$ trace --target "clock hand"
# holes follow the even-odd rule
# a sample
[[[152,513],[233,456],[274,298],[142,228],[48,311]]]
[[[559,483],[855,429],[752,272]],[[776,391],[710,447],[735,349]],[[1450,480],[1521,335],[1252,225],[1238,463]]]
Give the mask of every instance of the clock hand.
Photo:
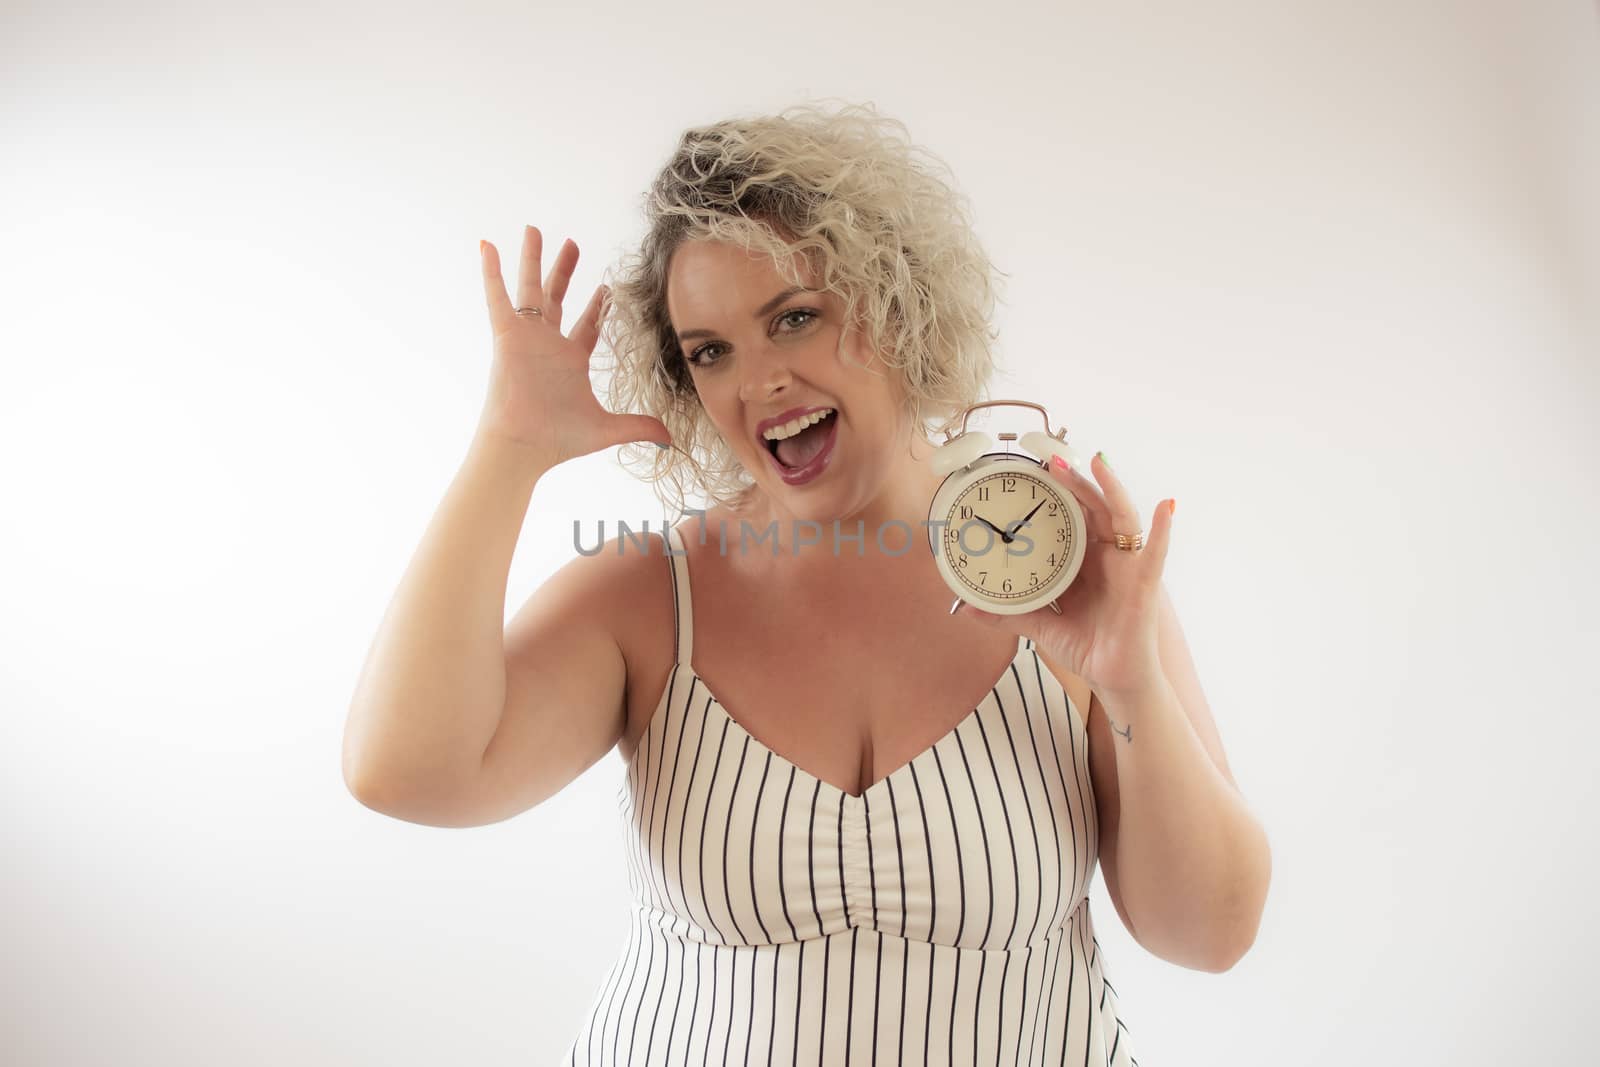
[[[1008,543],[1013,539],[1007,533],[982,516],[978,514],[974,511],[974,517],[987,526],[993,531],[1001,536],[1003,543]]]
[[[1028,524],[1033,515],[1044,504],[1043,500],[1026,515],[1007,524],[1005,539],[1008,544],[1015,540],[1015,532]]]

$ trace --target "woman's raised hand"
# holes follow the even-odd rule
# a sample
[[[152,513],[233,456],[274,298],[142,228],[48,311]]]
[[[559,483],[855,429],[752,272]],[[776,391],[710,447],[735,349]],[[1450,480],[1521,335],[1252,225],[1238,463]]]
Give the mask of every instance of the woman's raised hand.
[[[515,303],[509,297],[502,276],[498,252],[490,242],[482,241],[481,260],[493,340],[493,361],[489,389],[478,430],[479,436],[509,440],[529,447],[552,465],[608,447],[635,441],[653,441],[669,446],[672,440],[663,422],[648,416],[607,412],[597,400],[589,375],[589,364],[608,305],[609,290],[599,285],[567,336],[561,333],[564,300],[579,253],[575,242],[565,241],[541,286],[542,235],[536,227],[526,226],[524,233]],[[541,315],[515,313],[516,307],[542,309]]]

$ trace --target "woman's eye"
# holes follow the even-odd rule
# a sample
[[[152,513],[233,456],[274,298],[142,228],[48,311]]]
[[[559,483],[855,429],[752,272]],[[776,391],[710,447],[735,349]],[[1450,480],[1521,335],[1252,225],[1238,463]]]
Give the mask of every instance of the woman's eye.
[[[800,316],[797,325],[785,332],[793,333],[804,327],[811,320],[817,317],[818,313],[812,309],[796,308],[780,313],[774,321],[778,323],[788,320],[793,321],[793,317]],[[709,342],[693,350],[687,357],[687,362],[695,366],[701,366],[714,361],[705,356],[708,351],[720,347],[718,342]]]

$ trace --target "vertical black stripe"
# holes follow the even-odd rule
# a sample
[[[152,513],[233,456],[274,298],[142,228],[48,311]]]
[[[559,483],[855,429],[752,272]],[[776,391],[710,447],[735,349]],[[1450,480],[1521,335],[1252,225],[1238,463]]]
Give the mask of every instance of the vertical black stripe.
[[[923,825],[929,872],[929,920],[928,924],[929,960],[928,990],[926,1014],[923,1042],[925,1065],[931,1040],[933,991],[937,950],[934,944],[936,888],[937,880],[934,867],[931,831],[919,782],[913,765],[912,770],[913,785],[917,796],[920,815]],[[937,763],[937,751],[935,757]],[[959,851],[957,857],[959,863]]]
[[[730,794],[728,816],[724,821],[723,874],[725,898],[730,920],[733,924],[741,943],[748,944],[748,939],[737,921],[737,917],[733,910],[730,887],[728,879],[728,859],[729,853],[728,844],[731,834],[732,814],[737,808],[737,791],[750,741],[747,733],[740,756],[740,760]]]
[[[769,1033],[767,1041],[768,1053],[767,1065],[771,1067],[774,1047],[775,1027],[778,1010],[778,972],[783,944],[775,944],[773,948],[772,997],[769,1019]]]
[[[1087,866],[1078,836],[1077,824],[1079,815],[1083,814],[1081,790],[1079,796],[1079,803],[1075,806],[1071,801],[1072,791],[1066,783],[1060,756],[1060,748],[1054,736],[1052,717],[1046,714],[1047,731],[1050,737],[1050,747],[1054,756],[1063,797],[1069,812],[1069,830],[1073,838],[1074,858],[1070,900],[1077,901],[1080,877],[1086,884],[1088,877]],[[1036,655],[1034,661],[1035,677],[1043,693],[1042,664]],[[1070,722],[1066,725],[1070,740],[1072,731]],[[1084,841],[1088,840],[1086,830]],[[1069,718],[1072,711],[1068,708]]]
[[[705,1032],[706,1038],[703,1050],[703,1067],[709,1063],[709,1050],[711,1046],[711,1040],[714,1033],[718,995],[717,990],[720,959],[727,953],[734,950],[726,948],[721,948],[713,955],[712,974],[712,987],[710,1011]]]
[[[792,1048],[791,1067],[797,1067],[799,1050],[801,1019],[801,1010],[804,1002],[806,989],[803,969],[805,949],[807,941],[797,941],[797,975],[795,991],[795,1018]]]
[[[964,866],[954,803],[937,749],[934,750],[935,764],[939,771],[941,784],[946,798],[950,813],[952,826],[952,838],[955,843],[955,854],[957,862],[958,886],[958,925],[951,944],[959,944],[964,927],[966,904]]]
[[[689,694],[686,695],[682,712],[679,718],[679,736],[669,779],[668,806],[672,803],[678,767],[681,762],[683,741],[686,730],[690,703]],[[667,879],[664,861],[665,857],[665,848],[671,812],[664,807],[662,817],[662,849],[661,876],[666,889],[665,900],[667,910],[672,910],[670,884],[665,884]],[[682,836],[682,822],[686,812],[680,810],[680,843]],[[681,893],[681,850],[680,852],[680,895]],[[689,692],[693,693],[693,681]],[[685,901],[685,912],[688,907]]]
[[[819,1013],[821,1020],[819,1042],[819,1067],[823,1062],[826,1050],[826,1025],[830,1003],[827,993],[827,986],[829,975],[829,957],[833,938],[830,936],[823,939],[824,955],[822,970],[823,977],[821,997],[822,1009]],[[814,789],[811,823],[812,830],[809,835],[808,848],[808,864],[815,838],[814,830],[817,799],[820,793],[821,783],[819,779]],[[814,865],[810,865],[813,908],[817,913],[819,936],[824,927],[817,905]]]
[[[872,848],[871,821],[870,808],[866,790],[860,797],[863,808],[863,825],[867,848],[872,928],[877,931],[877,916],[875,866]],[[875,1067],[877,1051],[879,1008],[881,985],[882,951],[874,951],[875,963],[872,1033],[873,1040],[871,1062]],[[881,946],[881,936],[875,939],[875,945]]]
[[[627,962],[628,958],[632,958],[632,966],[628,966],[629,976],[629,990],[630,992],[633,969],[637,962],[637,952],[639,945],[637,934],[637,926],[640,919],[640,912],[636,909],[630,909],[629,937],[628,946],[625,950],[623,962]],[[607,1005],[600,1029],[600,1039],[603,1053],[605,1028],[611,1022],[615,991],[621,984],[620,976],[621,968],[619,965],[619,980],[612,990],[613,999],[608,999]],[[613,1046],[612,1060],[615,1061],[615,1050]],[[624,991],[624,1003],[628,994]]]
[[[815,785],[808,828],[807,843],[807,859],[812,907],[817,923],[817,936],[822,936],[824,926],[818,904],[815,875],[815,826],[817,805],[821,784],[819,779]]]
[[[848,1065],[854,1042],[853,1038],[854,1034],[853,1021],[855,963],[860,927],[852,925],[851,950],[849,965],[849,985],[847,995],[846,1030],[846,1064]]]
[[[1016,923],[1020,909],[1020,870],[1017,860],[1016,842],[1005,796],[1005,786],[998,772],[992,749],[981,716],[976,721],[989,765],[995,781],[997,795],[1004,819],[1008,840],[1008,847],[1013,869],[1010,885],[1018,890],[1014,897],[1014,912],[1012,924],[1012,934],[1007,938],[1006,945],[1014,943]],[[993,695],[998,707],[1000,702],[996,691]],[[1002,716],[1005,710],[1000,707]]]
[[[848,926],[853,924],[846,887],[844,860],[843,802],[839,804],[836,849],[838,861],[840,894],[845,920]]]
[[[910,942],[901,938],[902,970],[900,985],[901,996],[899,1009],[900,1019],[900,1038],[897,1050],[897,1064],[903,1063],[905,1046],[906,1002],[908,991]]]
[[[923,826],[929,874],[929,905],[928,940],[933,942],[933,932],[935,928],[936,912],[936,897],[937,879],[934,868],[931,830],[924,801],[914,766],[911,772],[918,802],[919,818]],[[903,917],[902,935],[906,934]]]
[[[645,762],[642,786],[653,787],[648,815],[643,804],[639,805],[639,814],[645,815],[645,820],[639,824],[640,836],[640,866],[649,886],[651,901],[659,907],[661,900],[655,880],[650,874],[650,858],[656,851],[653,838],[654,818],[654,793],[659,791],[660,763],[664,760],[666,741],[674,702],[673,693],[677,683],[677,672],[675,668],[669,676],[668,697],[647,725],[645,733]],[[661,736],[661,753],[657,760],[658,771],[652,776],[649,767],[653,737],[657,732]],[[661,730],[657,730],[657,722],[661,721]]]
[[[788,851],[786,834],[785,830],[787,811],[797,769],[791,765],[789,779],[785,789],[783,806],[781,810],[778,837],[778,851],[776,861],[777,880],[784,919],[790,928],[792,940],[798,940],[799,936],[790,914],[787,899],[783,860]]]
[[[987,950],[989,935],[992,929],[994,908],[994,886],[992,857],[989,846],[985,819],[981,801],[976,791],[976,785],[959,731],[954,735],[972,791],[974,809],[979,812],[978,822],[984,846],[984,854],[988,891],[988,913],[984,934],[978,947]],[[979,970],[974,998],[973,1061],[978,1063],[978,1039],[982,1014],[982,998],[983,976],[986,969],[987,953],[979,953]],[[978,718],[981,723],[981,714]]]
[[[688,1051],[692,1047],[695,1035],[694,1022],[697,1016],[701,997],[701,974],[702,958],[707,947],[706,942],[697,942],[695,947],[696,961],[694,994],[690,999],[691,1013],[686,1027],[684,1047],[684,1062],[686,1062]],[[669,1060],[673,1059],[670,1039],[666,1053]]]
[[[976,791],[975,779],[958,732],[955,737],[972,793],[974,808],[979,814],[978,823],[983,843],[986,876],[988,889],[988,913],[985,926],[985,931],[978,947],[986,949],[993,922],[994,902],[994,886],[992,858],[989,846],[985,819],[981,801]]]
[[[1069,964],[1068,999],[1069,1011],[1067,1016],[1071,1017],[1071,1006],[1076,987],[1076,965],[1082,951],[1082,941],[1080,931],[1080,921],[1076,919],[1068,933],[1074,940],[1075,949]],[[1082,1061],[1087,1063],[1090,1045],[1096,1028],[1093,1024],[1084,1027],[1084,1047],[1081,1056]],[[1092,998],[1092,992],[1089,988],[1087,968],[1084,973],[1086,990]],[[1088,1009],[1092,1015],[1092,1007]]]
[[[757,787],[751,818],[751,830],[749,854],[749,881],[751,892],[752,907],[758,925],[761,929],[764,942],[769,943],[773,940],[761,917],[759,904],[760,898],[755,879],[756,864],[756,843],[760,806],[765,793],[766,780],[771,767],[773,753],[769,749],[760,782]],[[752,985],[754,972],[752,967]]]
[[[706,727],[708,722],[711,698],[709,693],[701,710],[700,734],[685,794],[683,816],[680,820],[680,833],[678,853],[679,863],[678,881],[680,897],[684,899],[685,915],[693,917],[686,895],[687,884],[683,874],[684,834],[689,804],[700,767]],[[701,891],[697,895],[705,921],[702,929],[715,927],[704,898],[703,867],[701,871]],[[703,815],[700,846],[703,865],[704,831],[705,819]],[[709,807],[710,794],[715,784],[714,772],[712,779],[708,784],[707,811]]]
[[[667,1038],[667,1058],[671,1058],[671,1040],[676,1028],[678,1013],[682,1000],[685,954],[682,950],[682,942],[678,942],[675,946],[668,940],[669,954],[677,956],[679,965],[678,976],[678,995],[674,997],[672,1018],[670,1022]],[[661,998],[666,986],[666,976],[664,967],[661,990],[658,994],[657,1019],[660,1017]],[[647,1044],[645,1062],[649,1063],[649,1053],[653,1043],[655,1032],[655,1021],[653,1020],[650,1038]]]
[[[1032,843],[1035,855],[1035,877],[1031,883],[1035,888],[1035,912],[1026,941],[1031,942],[1035,936],[1042,909],[1042,881],[1043,877],[1042,856],[1039,849],[1039,833],[1020,760],[1008,716],[1002,713],[1001,722],[1006,734],[1015,769],[1017,787],[1023,798],[1029,825],[1029,839]],[[1029,720],[1029,711],[1025,695],[1022,691],[1020,679],[1015,679],[1024,722]],[[1019,891],[1018,904],[1020,911],[1021,897]],[[1015,668],[1014,663],[1012,669],[1015,678]],[[1023,885],[1019,877],[1018,886]]]
[[[709,820],[709,812],[716,785],[719,779],[718,774],[729,724],[729,720],[723,719],[723,726],[708,788],[700,836],[700,890],[701,904],[718,935],[719,941],[723,944],[733,943],[711,917],[710,906],[710,895],[706,892],[705,869],[705,845]]]
[[[640,995],[635,1007],[633,1020],[629,1028],[630,1040],[629,1048],[630,1054],[635,1046],[645,997],[651,987],[650,977],[653,972],[656,954],[655,949],[655,923],[647,922],[645,926],[646,947],[649,951],[646,959],[647,963],[643,986],[640,991]]]
[[[759,958],[759,949],[755,946],[750,946],[751,952],[750,983],[750,994],[747,1012],[747,1027],[745,1039],[744,1054],[745,1060],[748,1064],[753,1032],[756,988],[756,968]]]
[[[628,949],[632,942],[630,930],[630,937],[624,941],[623,949],[613,964],[599,993],[596,997],[590,1017],[586,1025],[587,1037],[585,1052],[585,1064],[592,1064],[594,1057],[594,1044],[597,1028],[603,1030],[609,1010],[609,1006],[624,969]],[[576,1063],[575,1051],[571,1063]]]
[[[900,928],[900,936],[905,937],[907,922],[907,901],[904,860],[904,849],[900,834],[898,811],[893,789],[892,782],[888,782],[887,789],[890,798],[891,812],[895,835],[895,848],[899,874],[899,892],[902,914]]]
[[[1055,898],[1051,910],[1052,926],[1059,920],[1062,877],[1064,865],[1058,819],[1051,817],[1049,821],[1056,847],[1057,857],[1053,880],[1055,884]],[[1035,766],[1038,773],[1037,781],[1045,795],[1047,815],[1051,810],[1050,795],[1034,729],[1033,714],[1024,700],[1029,737],[1035,758]],[[1041,702],[1041,710],[1048,723],[1048,703]],[[1013,673],[1017,680],[1019,691],[1022,687],[1022,682],[1013,665]],[[1035,666],[1039,660],[1035,655]],[[1030,933],[1031,940],[1035,933]]]
[[[1033,1059],[1041,1019],[1046,1018],[1053,1009],[1047,989],[1047,983],[1052,974],[1052,955],[1058,931],[1053,926],[1048,928],[1039,944],[1040,966],[1035,989],[1037,995],[1035,1008],[1028,1018],[1029,1042],[1029,1058]]]
[[[730,981],[730,991],[729,1020],[725,1035],[724,1044],[723,1063],[729,1062],[728,1051],[730,1047],[733,1018],[735,1013],[737,998],[737,969],[740,952],[740,946],[733,946],[729,951],[733,954]],[[752,958],[752,968],[754,963]]]

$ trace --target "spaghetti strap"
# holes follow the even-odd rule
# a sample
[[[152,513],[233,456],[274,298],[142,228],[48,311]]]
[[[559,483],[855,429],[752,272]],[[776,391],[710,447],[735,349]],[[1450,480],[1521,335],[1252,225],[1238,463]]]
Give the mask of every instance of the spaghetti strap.
[[[680,531],[674,526],[667,526],[668,539],[666,551],[670,559],[674,599],[676,646],[676,663],[686,668],[691,668],[692,647],[692,605],[685,546]]]

